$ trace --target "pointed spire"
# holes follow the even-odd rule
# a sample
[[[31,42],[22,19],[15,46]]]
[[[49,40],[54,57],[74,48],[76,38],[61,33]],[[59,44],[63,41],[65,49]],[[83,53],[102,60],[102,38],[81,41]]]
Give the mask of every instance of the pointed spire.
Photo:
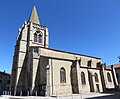
[[[32,22],[40,25],[40,23],[38,15],[36,8],[36,6],[34,5],[31,15],[29,18],[29,22],[30,20]]]

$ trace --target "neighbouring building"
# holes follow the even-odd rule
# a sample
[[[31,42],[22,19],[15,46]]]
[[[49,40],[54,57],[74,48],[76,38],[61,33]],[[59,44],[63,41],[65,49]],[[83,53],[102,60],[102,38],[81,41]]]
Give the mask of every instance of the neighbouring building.
[[[10,87],[10,81],[11,75],[10,74],[5,72],[4,70],[4,72],[0,71],[0,94],[4,93],[2,92],[5,91],[9,91]]]
[[[25,21],[23,25],[19,30],[19,31],[14,51],[13,63],[12,70],[11,87],[11,91],[16,93],[17,95],[21,91],[25,92],[29,91],[31,95],[35,95],[36,91],[38,95],[44,95],[48,96],[57,95],[78,94],[81,92],[83,93],[88,92],[103,92],[110,89],[115,89],[117,85],[117,80],[112,78],[116,78],[116,74],[111,72],[114,71],[114,67],[112,70],[107,70],[104,63],[103,65],[101,59],[101,58],[70,52],[49,48],[49,34],[48,27],[44,26],[41,25],[38,16],[36,9],[36,7],[34,6],[31,14],[28,21],[27,22]]]
[[[114,67],[116,74],[117,79],[119,87],[120,89],[120,64],[114,64],[110,66],[105,67],[110,70],[113,68],[111,67]]]

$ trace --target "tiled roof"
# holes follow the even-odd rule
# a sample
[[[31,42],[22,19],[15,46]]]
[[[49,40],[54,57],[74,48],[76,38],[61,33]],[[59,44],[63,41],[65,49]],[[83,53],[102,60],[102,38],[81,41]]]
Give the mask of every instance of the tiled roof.
[[[106,66],[106,69],[111,70],[111,66]]]
[[[2,72],[0,70],[0,74],[5,75],[7,75],[11,76],[11,74],[10,73]]]
[[[114,66],[113,64],[114,68],[120,68],[120,64],[114,64]]]
[[[120,68],[120,64],[113,64],[114,68]],[[108,66],[106,66],[106,69],[111,70],[111,67],[112,65]]]

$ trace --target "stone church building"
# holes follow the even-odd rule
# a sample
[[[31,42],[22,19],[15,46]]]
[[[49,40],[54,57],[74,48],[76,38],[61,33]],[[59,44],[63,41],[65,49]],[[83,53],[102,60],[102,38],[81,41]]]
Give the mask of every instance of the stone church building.
[[[20,29],[19,27],[19,31],[14,51],[13,62],[12,70],[11,85],[11,91],[15,91],[17,95],[21,91],[25,93],[29,91],[31,95],[35,95],[37,92],[37,95],[41,95],[52,96],[58,94],[56,95],[61,95],[76,94],[90,92],[104,92],[111,89],[116,89],[118,85],[118,83],[116,77],[114,68],[110,69],[112,70],[107,70],[105,64],[102,64],[101,59],[101,58],[85,55],[69,52],[59,50],[50,48],[48,47],[49,43],[49,34],[48,27],[44,26],[41,25],[39,19],[36,9],[36,7],[34,6],[31,14],[28,21],[26,23],[26,20]]]

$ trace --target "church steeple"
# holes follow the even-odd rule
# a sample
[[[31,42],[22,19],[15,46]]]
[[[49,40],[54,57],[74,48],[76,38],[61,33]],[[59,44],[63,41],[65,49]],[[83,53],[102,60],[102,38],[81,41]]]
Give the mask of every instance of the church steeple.
[[[35,23],[35,24],[39,24],[40,26],[40,23],[38,15],[35,4],[33,8],[33,9],[29,18],[29,21]]]

